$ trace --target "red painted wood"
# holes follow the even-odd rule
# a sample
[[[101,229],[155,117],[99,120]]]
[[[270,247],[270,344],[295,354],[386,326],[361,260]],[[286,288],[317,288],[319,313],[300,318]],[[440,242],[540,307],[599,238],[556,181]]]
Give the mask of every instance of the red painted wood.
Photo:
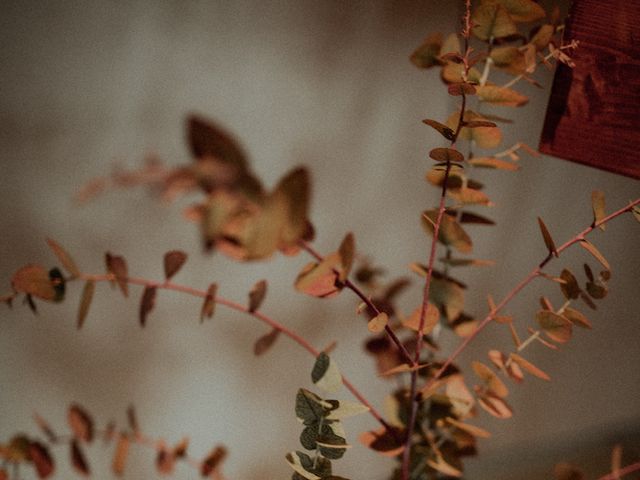
[[[572,69],[564,65],[557,68],[540,144],[540,151],[547,154],[640,179],[640,0],[575,0],[571,8],[565,37],[567,41],[576,40],[580,42],[578,49],[571,55],[577,66]]]

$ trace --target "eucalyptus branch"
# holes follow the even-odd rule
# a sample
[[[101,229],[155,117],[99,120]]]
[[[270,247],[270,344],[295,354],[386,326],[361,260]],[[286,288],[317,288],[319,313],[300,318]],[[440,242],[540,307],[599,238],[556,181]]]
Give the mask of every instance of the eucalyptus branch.
[[[298,344],[316,358],[321,353],[314,346],[299,334],[258,310],[252,311],[247,307],[228,299],[217,295],[213,299],[215,303],[246,314],[251,316],[265,323],[286,336]],[[143,286],[147,288],[154,288],[175,291],[197,297],[203,298],[207,298],[207,292],[192,287],[180,285],[169,281],[159,282],[137,277],[127,277],[123,279],[129,284]],[[369,409],[369,413],[380,423],[386,428],[391,428],[388,424],[378,412],[347,378],[342,375],[342,381],[346,388],[365,406]],[[90,274],[82,273],[78,278],[82,280],[100,282],[113,281],[116,277],[112,274]]]
[[[597,480],[617,480],[624,476],[637,471],[640,471],[640,462],[637,462],[620,469],[618,472],[614,472],[604,475]]]
[[[496,305],[478,325],[470,335],[464,339],[452,354],[447,359],[429,382],[425,388],[427,389],[432,386],[442,375],[446,370],[478,335],[513,298],[535,278],[541,275],[543,268],[554,258],[554,254],[550,252],[539,264],[506,295],[499,304]],[[593,223],[582,231],[556,249],[556,256],[573,245],[585,239],[587,235],[600,226],[605,224],[624,213],[632,210],[635,206],[640,204],[640,198],[638,198],[616,211]]]
[[[347,278],[344,282],[344,286],[354,293],[378,316],[381,312],[379,309],[371,299],[363,293],[361,289]],[[410,354],[389,325],[385,325],[385,331],[386,333],[396,346],[405,360],[410,365],[414,365],[414,361]],[[317,252],[308,242],[301,240],[300,243],[301,247],[318,261],[322,262],[325,258]]]

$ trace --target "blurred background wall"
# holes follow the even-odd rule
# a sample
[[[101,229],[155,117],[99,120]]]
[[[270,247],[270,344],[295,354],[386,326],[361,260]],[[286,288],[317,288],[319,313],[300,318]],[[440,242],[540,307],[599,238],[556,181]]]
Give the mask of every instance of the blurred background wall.
[[[182,248],[191,258],[175,281],[202,288],[217,280],[221,294],[244,303],[248,291],[259,278],[270,281],[264,310],[287,325],[304,333],[319,348],[338,338],[335,356],[343,371],[380,408],[389,386],[373,374],[373,363],[361,350],[366,327],[354,314],[355,298],[347,293],[329,302],[292,294],[291,283],[308,258],[277,258],[265,263],[238,266],[223,256],[202,254],[197,229],[183,220],[180,211],[189,201],[166,206],[142,190],[112,192],[81,208],[70,198],[90,178],[108,173],[114,163],[136,168],[150,151],[172,166],[189,161],[183,131],[184,114],[196,111],[214,118],[237,134],[253,159],[253,167],[270,187],[292,166],[306,164],[313,174],[312,218],[318,230],[316,246],[322,253],[335,249],[346,231],[354,231],[359,251],[373,257],[391,276],[410,275],[407,264],[426,260],[428,243],[419,223],[419,213],[436,202],[437,192],[424,182],[428,151],[442,140],[420,121],[427,117],[444,120],[457,105],[445,94],[436,72],[418,71],[407,57],[430,31],[455,32],[461,8],[455,1],[340,2],[72,1],[60,2],[3,2],[0,18],[0,127],[2,240],[0,244],[0,279],[8,292],[12,273],[26,263],[56,264],[43,239],[50,236],[65,246],[86,271],[102,272],[105,250],[126,256],[131,274],[160,279],[164,251]],[[35,435],[34,410],[63,430],[68,403],[80,402],[103,424],[113,418],[124,424],[127,405],[135,404],[144,432],[174,443],[187,434],[192,455],[204,456],[215,443],[225,443],[231,452],[223,470],[233,479],[286,478],[290,475],[283,454],[298,447],[299,426],[292,409],[297,388],[310,386],[311,357],[283,337],[265,357],[253,358],[252,342],[268,329],[250,318],[219,308],[213,321],[198,325],[200,302],[163,290],[144,331],[137,323],[139,288],[128,299],[100,284],[85,328],[76,332],[75,317],[81,286],[72,286],[63,305],[40,304],[38,317],[20,305],[0,309],[0,442],[19,430]],[[499,422],[482,413],[478,422],[495,434],[480,444],[481,458],[468,462],[468,478],[546,478],[555,461],[591,458],[604,473],[611,445],[638,437],[640,418],[638,227],[627,215],[593,237],[613,266],[610,295],[593,314],[594,332],[577,331],[574,340],[557,352],[533,347],[528,357],[554,377],[550,384],[533,379],[512,390],[513,419]],[[476,257],[497,259],[496,267],[461,273],[463,280],[481,287],[467,296],[469,311],[484,314],[486,293],[501,297],[546,254],[535,218],[541,215],[559,242],[591,223],[590,191],[604,190],[611,210],[639,194],[637,181],[547,157],[526,157],[519,172],[479,172],[496,206],[490,212],[498,227],[473,229]],[[507,129],[505,146],[519,140],[537,146],[549,90],[522,86],[532,102],[517,111],[498,111],[515,119],[515,128]],[[356,446],[335,466],[338,474],[355,478],[386,479],[392,463]],[[556,288],[539,280],[507,308],[523,326],[533,324],[540,294],[561,302]],[[510,339],[501,329],[489,328],[460,361],[464,367],[493,347],[509,348]],[[124,477],[133,479],[154,476],[152,453],[136,447]],[[112,448],[92,447],[89,457],[97,478],[109,477]],[[588,256],[574,250],[549,268],[558,274],[563,263],[578,271]],[[345,422],[350,442],[375,423],[365,416]],[[400,303],[408,311],[419,303],[419,281]],[[58,478],[70,478],[66,451],[58,450]],[[181,465],[173,478],[194,478],[194,472]]]

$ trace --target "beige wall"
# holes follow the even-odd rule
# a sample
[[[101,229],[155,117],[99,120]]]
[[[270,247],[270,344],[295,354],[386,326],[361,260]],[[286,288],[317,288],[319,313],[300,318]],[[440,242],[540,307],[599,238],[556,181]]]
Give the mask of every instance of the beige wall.
[[[0,279],[8,290],[11,273],[27,262],[55,263],[43,240],[50,236],[66,246],[84,269],[100,272],[105,250],[126,255],[132,274],[160,279],[162,253],[175,247],[189,252],[191,260],[175,280],[202,288],[218,280],[221,294],[242,302],[254,281],[267,277],[270,284],[265,310],[321,347],[338,338],[336,358],[346,374],[380,407],[388,386],[371,372],[372,362],[360,352],[365,325],[352,314],[356,301],[348,293],[327,303],[292,293],[291,282],[307,258],[279,259],[257,265],[236,265],[223,257],[202,255],[196,229],[181,220],[181,205],[162,206],[141,190],[112,193],[81,209],[69,200],[82,182],[109,171],[114,161],[133,167],[151,150],[173,165],[188,161],[182,124],[185,113],[195,111],[214,117],[237,133],[252,156],[254,168],[271,186],[289,167],[308,164],[314,179],[312,218],[318,230],[317,249],[328,253],[349,229],[355,233],[360,251],[372,256],[393,275],[408,274],[407,264],[426,259],[427,241],[419,225],[419,211],[435,203],[437,193],[421,180],[428,165],[427,151],[441,142],[420,120],[429,117],[443,120],[456,105],[445,95],[436,73],[417,71],[407,57],[430,30],[453,31],[457,25],[458,2],[131,2],[113,1],[3,2],[0,33],[2,67],[0,97],[1,204]],[[145,432],[174,442],[189,434],[194,456],[204,455],[213,443],[224,442],[231,450],[225,470],[231,478],[287,478],[284,453],[296,448],[300,428],[292,413],[296,388],[310,385],[311,358],[284,338],[265,358],[253,359],[252,342],[267,329],[248,318],[219,308],[214,321],[198,325],[199,302],[163,291],[144,331],[137,326],[137,288],[128,301],[101,284],[85,328],[77,333],[74,320],[80,287],[72,287],[64,305],[41,305],[37,318],[20,305],[0,311],[0,440],[17,431],[36,432],[30,417],[35,410],[63,428],[67,404],[80,401],[103,423],[114,417],[123,423],[127,404],[135,403]],[[483,413],[479,422],[495,433],[492,439],[480,443],[487,460],[469,464],[477,478],[513,478],[498,460],[507,457],[511,466],[534,462],[548,466],[575,451],[547,449],[553,444],[574,445],[588,435],[598,451],[606,451],[614,438],[637,432],[640,418],[638,225],[623,217],[593,239],[614,265],[610,296],[592,316],[594,332],[577,331],[575,340],[557,353],[535,348],[529,356],[554,377],[551,385],[534,380],[512,390],[513,420],[496,422]],[[498,260],[496,267],[461,275],[479,289],[469,295],[469,311],[484,313],[486,293],[500,297],[545,254],[535,218],[541,215],[559,242],[590,223],[590,190],[604,189],[611,209],[639,194],[638,182],[553,158],[523,158],[520,173],[480,172],[496,205],[490,213],[499,226],[474,231],[476,256]],[[533,102],[520,110],[507,138],[537,145],[548,92],[525,87]],[[355,478],[386,479],[389,463],[356,446],[336,467],[336,473]],[[539,280],[508,309],[523,326],[531,323],[541,294],[561,302],[555,288]],[[491,347],[510,348],[507,334],[491,327],[461,361],[464,367]],[[152,476],[152,454],[136,449],[126,479]],[[98,445],[90,453],[98,477],[106,476],[111,456]],[[355,443],[358,432],[375,426],[367,416],[346,423],[349,439]],[[579,270],[586,254],[575,251],[549,269],[557,274],[563,261]],[[406,311],[418,303],[419,286],[401,300]],[[57,451],[62,464],[57,478],[67,478],[66,451]],[[193,473],[181,467],[174,478],[193,478]]]

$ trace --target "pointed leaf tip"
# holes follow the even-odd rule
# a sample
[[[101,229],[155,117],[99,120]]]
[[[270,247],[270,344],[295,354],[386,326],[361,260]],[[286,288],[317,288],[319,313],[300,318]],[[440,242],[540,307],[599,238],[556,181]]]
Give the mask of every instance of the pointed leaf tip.
[[[558,253],[556,247],[552,238],[547,228],[542,219],[538,216],[538,221],[539,225],[544,241],[549,253],[557,257]]]
[[[266,280],[259,280],[253,287],[249,293],[249,304],[248,309],[250,313],[253,313],[259,309],[266,295],[267,289],[267,284]]]
[[[164,256],[164,269],[165,277],[167,281],[171,279],[181,268],[187,260],[187,255],[185,252],[177,250],[167,252]]]

